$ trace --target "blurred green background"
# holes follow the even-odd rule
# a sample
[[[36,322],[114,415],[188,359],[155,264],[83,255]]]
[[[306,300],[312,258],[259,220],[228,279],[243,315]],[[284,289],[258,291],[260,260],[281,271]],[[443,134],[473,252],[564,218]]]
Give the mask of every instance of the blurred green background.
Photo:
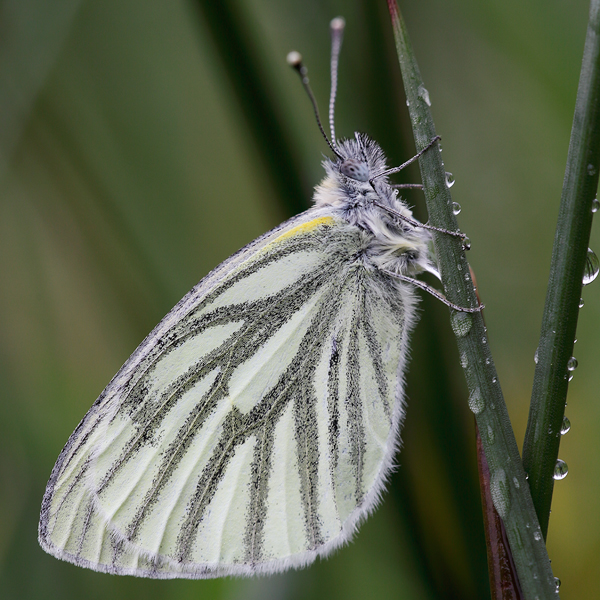
[[[326,113],[329,82],[329,19],[343,13],[348,23],[341,60],[337,126],[340,137],[362,130],[381,143],[393,166],[414,154],[385,0],[335,0],[186,0],[2,0],[0,10],[0,596],[6,599],[69,598],[327,598],[476,599],[489,597],[475,462],[473,421],[445,307],[427,297],[414,338],[408,385],[409,405],[398,469],[378,510],[361,528],[352,544],[306,570],[255,580],[155,581],[105,575],[81,569],[48,556],[37,545],[37,520],[45,484],[61,447],[101,390],[151,328],[199,279],[231,253],[309,203],[313,187],[323,175],[320,162],[326,149],[296,75],[284,63],[291,48],[303,53],[322,112]],[[586,0],[406,0],[400,2],[429,93],[447,168],[457,178],[452,195],[463,207],[458,221],[473,243],[469,255],[486,309],[489,338],[520,447],[524,434],[540,324],[588,13]],[[570,466],[568,478],[556,484],[548,541],[554,572],[562,581],[561,598],[600,598],[596,577],[600,560],[600,419],[599,384],[600,288],[597,282],[584,289],[575,354],[580,363],[570,386],[567,413],[573,428],[563,439],[560,455]],[[422,197],[417,193],[406,196],[424,220]],[[418,182],[418,170],[402,174],[399,180]],[[600,249],[597,229],[590,246]]]

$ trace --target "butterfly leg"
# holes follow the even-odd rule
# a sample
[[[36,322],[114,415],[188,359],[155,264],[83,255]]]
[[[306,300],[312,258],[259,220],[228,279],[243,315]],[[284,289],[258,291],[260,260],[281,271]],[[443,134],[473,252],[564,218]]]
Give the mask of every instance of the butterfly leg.
[[[483,303],[476,307],[470,308],[462,307],[451,302],[440,292],[431,286],[417,279],[396,273],[388,270],[382,269],[383,272],[392,277],[412,284],[427,292],[451,308],[460,312],[473,313],[482,311],[484,308]]]
[[[428,224],[424,224],[409,218],[396,211],[390,207],[374,201],[375,205],[407,222],[413,226],[436,231],[442,233],[461,238],[463,240],[467,239],[466,235],[459,231],[453,231],[443,228],[439,228]],[[421,151],[400,166],[388,169],[376,175],[368,181],[375,192],[374,181],[380,177],[398,172],[414,162],[442,138],[436,135]],[[423,189],[422,184],[399,184],[391,187],[400,188],[412,188]]]

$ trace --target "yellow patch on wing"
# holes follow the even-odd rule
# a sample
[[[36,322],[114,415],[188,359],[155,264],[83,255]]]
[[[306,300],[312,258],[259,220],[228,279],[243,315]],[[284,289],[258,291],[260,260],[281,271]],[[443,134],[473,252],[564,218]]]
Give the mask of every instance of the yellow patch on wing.
[[[335,222],[333,217],[326,216],[328,217],[320,217],[299,225],[284,233],[272,242],[274,244],[281,242],[286,239],[297,235],[301,235],[307,233],[320,226],[332,226]]]

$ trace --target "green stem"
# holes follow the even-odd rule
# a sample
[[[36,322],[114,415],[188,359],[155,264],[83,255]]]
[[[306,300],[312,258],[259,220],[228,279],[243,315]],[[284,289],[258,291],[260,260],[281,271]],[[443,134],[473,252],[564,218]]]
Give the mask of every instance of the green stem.
[[[553,477],[560,443],[560,431],[564,415],[568,385],[567,363],[572,355],[579,310],[579,302],[592,222],[592,204],[597,190],[600,165],[600,0],[592,0],[569,149],[551,263],[549,282],[537,355],[537,359],[528,424],[523,447],[523,464],[529,476],[529,484],[544,538],[547,533],[554,481]]]
[[[476,417],[490,471],[492,500],[499,515],[503,519],[524,597],[528,599],[554,599],[558,596],[547,553],[527,483],[520,456],[487,341],[486,330],[481,313],[453,312],[451,318],[469,389],[469,405]],[[423,84],[406,29],[395,0],[388,0],[417,151],[424,148],[436,134],[429,107],[428,93]],[[442,279],[448,298],[454,303],[467,307],[477,306],[477,300],[465,255],[460,240],[446,234],[435,234],[434,242]],[[444,166],[440,154],[435,147],[419,159],[425,194],[431,225],[456,231],[457,225],[452,209],[452,199],[446,183]]]

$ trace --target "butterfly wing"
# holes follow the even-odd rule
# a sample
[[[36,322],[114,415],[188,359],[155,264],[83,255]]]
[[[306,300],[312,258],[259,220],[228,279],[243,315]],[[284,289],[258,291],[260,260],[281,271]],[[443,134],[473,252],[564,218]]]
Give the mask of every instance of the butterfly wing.
[[[40,543],[45,550],[62,559],[100,571],[161,578],[198,578],[275,572],[309,563],[349,540],[358,522],[376,503],[391,466],[403,414],[402,379],[408,336],[415,317],[413,289],[365,266],[363,232],[321,209],[312,209],[278,227],[229,259],[196,286],[165,318],[144,341],[103,392],[69,440],[56,463],[44,497],[40,525]]]

